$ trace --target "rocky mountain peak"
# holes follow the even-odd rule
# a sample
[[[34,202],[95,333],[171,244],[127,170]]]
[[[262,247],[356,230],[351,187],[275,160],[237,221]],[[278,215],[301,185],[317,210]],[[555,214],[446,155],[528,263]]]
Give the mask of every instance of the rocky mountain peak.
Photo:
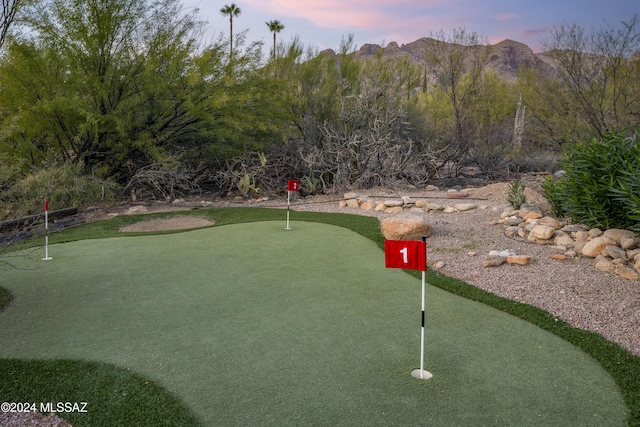
[[[507,39],[491,46],[488,68],[494,71],[498,76],[510,81],[515,81],[520,67],[533,68],[545,73],[553,73],[553,68],[549,61],[532,52],[534,51],[526,44]],[[384,57],[393,58],[407,57],[413,62],[427,64],[427,50],[432,43],[438,43],[434,38],[424,37],[409,43],[400,45],[394,41],[389,43],[384,47],[377,44],[365,44],[353,55],[357,58],[364,59],[373,58],[381,53]]]

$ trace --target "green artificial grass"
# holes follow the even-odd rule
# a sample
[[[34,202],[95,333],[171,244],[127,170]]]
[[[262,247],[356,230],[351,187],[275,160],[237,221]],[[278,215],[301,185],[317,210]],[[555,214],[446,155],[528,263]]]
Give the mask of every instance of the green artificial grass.
[[[573,329],[539,309],[499,298],[464,283],[429,272],[428,283],[524,318],[526,322],[432,288],[428,291],[426,368],[436,375],[426,383],[411,379],[408,374],[418,361],[419,282],[398,270],[384,270],[381,250],[382,241],[377,220],[349,215],[294,213],[293,231],[283,231],[284,221],[249,225],[249,221],[282,220],[282,210],[240,208],[196,211],[191,213],[214,220],[217,226],[241,222],[248,224],[164,236],[124,237],[116,230],[140,218],[122,217],[53,234],[50,242],[77,241],[73,244],[53,246],[54,262],[39,265],[39,270],[13,271],[8,276],[24,279],[9,285],[17,299],[0,317],[2,356],[49,359],[46,363],[78,363],[76,375],[83,375],[83,362],[57,362],[51,358],[105,361],[104,370],[116,377],[142,378],[169,391],[168,406],[190,418],[184,404],[206,425],[255,423],[262,424],[298,424],[321,420],[329,424],[405,424],[410,423],[475,425],[592,424],[620,424],[625,415],[616,399],[615,386],[602,380],[601,367],[575,348],[529,325],[529,321],[577,345],[597,360],[614,378],[631,412],[628,424],[638,425],[638,358],[593,333]],[[12,366],[20,362],[4,359],[0,366],[17,380],[8,385],[1,381],[0,398],[41,398],[34,391],[16,395],[15,384],[38,381],[67,394],[69,381],[58,387],[36,370]],[[119,399],[103,401],[113,418],[104,418],[104,424],[83,424],[80,416],[73,425],[160,425],[144,417],[162,389],[153,389],[136,394],[150,402],[133,423],[117,416],[123,411]],[[295,221],[302,220],[340,225],[369,239],[361,239],[348,232]],[[38,282],[45,272],[60,282],[50,288]],[[82,382],[73,392],[81,394],[92,387]],[[97,237],[120,236],[96,242],[76,240]],[[250,243],[234,249],[236,240]]]
[[[12,299],[12,295],[7,288],[0,287],[0,312],[11,303]]]
[[[72,412],[59,414],[76,426],[181,426],[190,427],[199,425],[199,420],[177,399],[168,393],[161,387],[142,376],[125,369],[103,362],[92,362],[76,360],[27,360],[3,359],[0,365],[0,400],[4,402],[31,402],[39,411],[48,407],[58,408],[58,403],[70,403]]]

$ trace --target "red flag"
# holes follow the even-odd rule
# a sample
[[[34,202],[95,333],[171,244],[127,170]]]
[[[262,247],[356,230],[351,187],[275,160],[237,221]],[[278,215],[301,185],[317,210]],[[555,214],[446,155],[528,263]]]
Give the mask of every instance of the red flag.
[[[44,211],[48,211],[49,209],[49,202],[47,197],[45,197],[44,200]]]
[[[299,181],[297,180],[288,180],[288,191],[299,191]]]
[[[411,240],[385,240],[384,244],[385,260],[386,268],[398,268],[427,271],[427,263],[426,242]]]

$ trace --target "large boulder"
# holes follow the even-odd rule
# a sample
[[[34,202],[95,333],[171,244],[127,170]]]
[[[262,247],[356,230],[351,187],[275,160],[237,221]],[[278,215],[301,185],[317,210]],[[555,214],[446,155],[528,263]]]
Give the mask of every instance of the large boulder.
[[[546,225],[552,227],[557,230],[559,230],[564,226],[561,222],[554,218],[553,217],[545,216],[539,220],[539,224],[542,225]]]
[[[640,272],[639,274],[637,270],[631,268],[625,267],[623,267],[618,269],[614,272],[623,278],[629,280],[636,280],[640,279]]]
[[[499,266],[505,263],[506,262],[506,258],[505,257],[497,256],[490,256],[490,257],[484,260],[482,264],[484,268]]]
[[[622,236],[620,239],[620,247],[625,250],[629,250],[634,249],[640,244],[640,239],[636,238],[637,237]]]
[[[507,263],[511,264],[526,265],[531,263],[535,259],[531,256],[527,255],[514,255],[506,258]]]
[[[354,198],[346,200],[346,206],[350,208],[357,208],[359,207],[359,203],[358,199]]]
[[[601,253],[602,250],[611,245],[615,245],[616,241],[609,237],[605,236],[599,236],[589,241],[583,246],[581,251],[583,255],[589,257],[594,258]]]
[[[554,239],[554,243],[557,245],[568,247],[573,247],[575,243],[573,239],[570,235],[565,234],[561,234]]]
[[[366,211],[374,209],[374,205],[372,201],[368,200],[366,200],[361,203],[360,204],[360,208]]]
[[[527,204],[523,204],[518,211],[520,217],[523,218],[530,214],[531,212],[535,212],[539,214],[541,218],[543,215],[543,211],[541,207],[534,205]]]
[[[381,221],[381,231],[385,238],[389,240],[420,240],[423,235],[430,237],[432,233],[432,227],[428,222],[424,215],[412,213],[407,213],[386,218]]]
[[[621,229],[609,229],[604,231],[603,235],[612,239],[619,245],[622,239],[626,238],[631,239],[635,238],[635,234],[633,231]]]
[[[389,200],[385,200],[383,203],[388,207],[401,207],[405,204],[404,203],[402,200],[398,199],[391,199]]]
[[[547,240],[552,238],[556,228],[546,225],[535,225],[531,230],[529,236],[529,240],[541,239],[542,240]]]
[[[596,257],[595,269],[606,272],[613,272],[616,270],[616,266],[610,261],[604,257]]]
[[[606,255],[613,259],[626,259],[627,257],[626,251],[619,247],[614,245],[607,245],[601,252],[601,254]]]
[[[478,206],[472,203],[461,203],[459,204],[455,204],[454,208],[455,207],[457,211],[462,212],[463,212],[474,209]]]

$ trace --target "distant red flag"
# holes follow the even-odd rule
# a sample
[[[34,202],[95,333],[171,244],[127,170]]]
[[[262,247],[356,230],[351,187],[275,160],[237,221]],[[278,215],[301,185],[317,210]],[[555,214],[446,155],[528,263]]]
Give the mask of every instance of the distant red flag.
[[[44,200],[44,211],[48,211],[49,209],[49,202],[47,197],[45,197]]]
[[[424,271],[427,271],[426,250],[426,243],[422,241],[408,240],[385,240],[384,244],[385,260],[386,268],[399,268]]]
[[[288,191],[299,191],[299,181],[297,180],[288,180]]]

